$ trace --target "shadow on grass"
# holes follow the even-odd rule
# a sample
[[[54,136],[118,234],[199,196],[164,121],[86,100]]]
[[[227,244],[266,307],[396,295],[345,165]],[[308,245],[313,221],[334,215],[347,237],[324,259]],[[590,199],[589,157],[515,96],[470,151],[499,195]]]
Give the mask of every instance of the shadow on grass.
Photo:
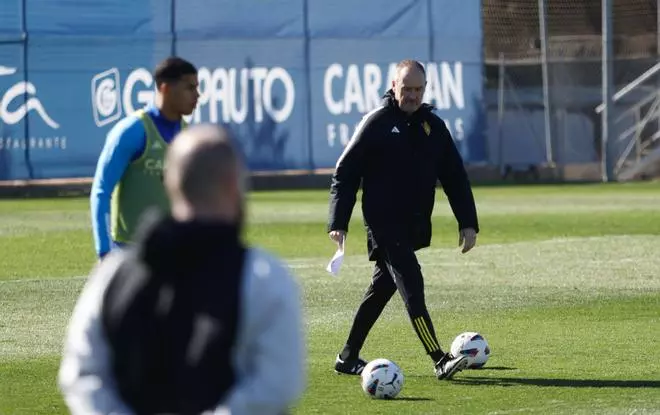
[[[497,378],[483,377],[464,377],[460,378],[454,378],[453,382],[459,384],[498,386],[502,386],[506,387],[511,386],[522,385],[546,387],[588,388],[660,388],[660,381],[654,380],[610,380],[588,379],[557,379],[501,377]]]
[[[463,376],[468,375],[471,373],[484,373],[490,371],[508,371],[519,370],[515,367],[501,366],[487,366],[482,368],[477,368],[469,369],[461,372],[456,376]],[[412,374],[406,375],[406,377],[413,378],[424,378],[433,377],[433,372],[428,374]],[[482,379],[480,378],[470,378],[473,379]],[[485,379],[492,379],[490,378],[482,378]]]
[[[491,370],[496,371],[509,371],[516,370],[518,369],[514,367],[500,366],[485,366],[485,367],[473,369],[467,369],[469,370],[462,372],[464,373],[468,373],[472,371],[484,372],[487,371]]]
[[[434,399],[423,397],[413,397],[401,396],[403,397],[398,397],[393,401],[434,401]]]

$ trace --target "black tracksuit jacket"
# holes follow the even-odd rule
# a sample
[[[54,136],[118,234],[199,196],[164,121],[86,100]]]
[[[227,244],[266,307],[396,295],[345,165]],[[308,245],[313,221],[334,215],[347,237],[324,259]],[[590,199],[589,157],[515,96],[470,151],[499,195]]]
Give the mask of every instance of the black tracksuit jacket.
[[[434,206],[436,185],[439,180],[457,220],[459,229],[471,227],[479,231],[478,219],[472,190],[462,159],[443,120],[434,114],[432,106],[425,104],[410,116],[400,110],[391,90],[384,95],[382,106],[364,116],[338,162],[331,183],[328,231],[341,230],[348,232],[348,226],[356,200],[357,191],[362,183],[362,210],[367,229],[369,257],[374,260],[377,246],[390,244],[405,245],[415,250],[430,246],[432,232],[431,217]]]

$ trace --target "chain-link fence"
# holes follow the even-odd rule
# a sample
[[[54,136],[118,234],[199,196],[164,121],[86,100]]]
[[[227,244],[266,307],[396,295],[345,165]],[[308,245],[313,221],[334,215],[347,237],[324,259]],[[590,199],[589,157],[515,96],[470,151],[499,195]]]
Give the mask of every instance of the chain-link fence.
[[[602,101],[602,17],[601,0],[483,0],[485,70],[487,81],[485,93],[489,119],[489,142],[490,160],[503,168],[524,167],[548,163],[560,165],[581,164],[600,169],[601,153],[601,115],[594,110]],[[657,63],[660,55],[660,41],[658,27],[658,0],[612,0],[611,35],[613,42],[613,92],[627,85]],[[618,104],[639,102],[644,95],[630,94]],[[656,90],[658,84],[654,84],[635,92]],[[657,123],[643,127],[655,132],[659,131]],[[547,69],[547,90],[544,90],[544,62]],[[545,60],[542,53],[545,32]]]

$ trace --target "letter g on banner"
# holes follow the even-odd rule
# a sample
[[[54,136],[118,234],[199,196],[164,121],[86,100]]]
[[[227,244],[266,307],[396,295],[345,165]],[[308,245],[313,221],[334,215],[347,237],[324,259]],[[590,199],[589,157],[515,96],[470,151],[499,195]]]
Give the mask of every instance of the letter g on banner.
[[[95,124],[100,127],[118,120],[121,116],[122,112],[120,97],[120,83],[119,72],[117,68],[112,68],[93,76],[91,83],[91,87],[92,107]]]

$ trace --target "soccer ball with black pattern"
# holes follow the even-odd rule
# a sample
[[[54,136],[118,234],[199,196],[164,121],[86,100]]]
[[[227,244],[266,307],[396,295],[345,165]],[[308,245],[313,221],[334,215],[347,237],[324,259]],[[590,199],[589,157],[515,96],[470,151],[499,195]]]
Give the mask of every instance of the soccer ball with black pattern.
[[[491,350],[487,341],[479,332],[465,332],[458,335],[451,344],[450,351],[453,356],[457,356],[461,354],[468,356],[468,369],[477,369],[483,367],[488,360],[491,353]]]
[[[376,399],[395,399],[402,389],[404,384],[404,376],[400,367],[395,363],[387,359],[381,358],[370,361],[364,368],[361,375],[361,385],[364,392],[369,396]]]

